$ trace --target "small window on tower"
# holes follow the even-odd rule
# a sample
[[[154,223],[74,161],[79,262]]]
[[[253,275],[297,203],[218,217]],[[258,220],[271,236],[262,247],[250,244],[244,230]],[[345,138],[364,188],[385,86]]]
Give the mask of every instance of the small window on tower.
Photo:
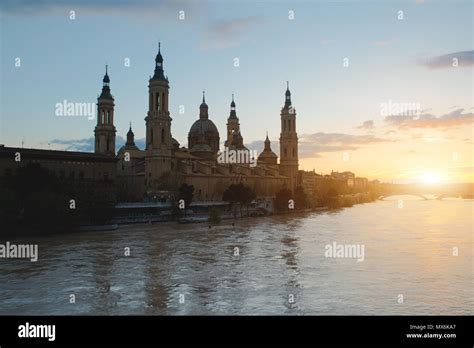
[[[284,148],[284,153],[285,157],[287,154],[287,150],[288,149]]]
[[[165,131],[164,127],[161,131],[161,137],[162,143],[165,143]]]

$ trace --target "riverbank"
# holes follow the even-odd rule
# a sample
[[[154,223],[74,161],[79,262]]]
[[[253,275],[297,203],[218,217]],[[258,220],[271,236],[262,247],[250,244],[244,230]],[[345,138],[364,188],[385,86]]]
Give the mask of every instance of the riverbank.
[[[249,219],[258,218],[275,215],[295,215],[321,211],[334,210],[351,207],[357,204],[362,204],[371,202],[375,200],[370,193],[360,193],[356,194],[338,196],[326,206],[302,209],[289,209],[285,211],[264,212],[260,209],[256,208],[241,210],[226,211],[218,210],[217,217],[211,216],[217,214],[210,209],[208,213],[201,213],[182,216],[174,216],[170,212],[137,216],[114,218],[107,223],[75,226],[69,228],[70,233],[95,232],[105,232],[117,230],[120,226],[141,225],[153,225],[158,224],[162,226],[166,223],[177,224],[206,224],[210,226],[222,224],[222,221],[235,221],[243,219]],[[10,227],[3,231],[1,237],[8,237],[17,236],[21,237],[51,235],[65,233],[61,230],[48,231],[31,229],[15,229]]]

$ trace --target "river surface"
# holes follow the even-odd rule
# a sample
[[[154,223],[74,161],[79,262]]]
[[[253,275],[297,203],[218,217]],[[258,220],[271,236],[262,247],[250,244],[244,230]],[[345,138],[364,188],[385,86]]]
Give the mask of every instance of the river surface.
[[[140,314],[205,315],[239,314],[312,315],[406,315],[410,314],[451,315],[474,314],[473,285],[473,200],[418,200],[404,196],[403,208],[399,208],[399,197],[386,201],[379,201],[336,211],[237,220],[234,227],[227,221],[210,229],[206,224],[179,225],[175,223],[123,226],[112,232],[88,232],[9,241],[13,243],[38,243],[39,257],[37,262],[21,259],[0,259],[0,314],[51,315],[69,314],[116,315]],[[364,247],[364,259],[325,257],[326,245],[356,244]],[[130,248],[130,256],[125,256],[126,248]],[[453,254],[456,247],[459,256]]]

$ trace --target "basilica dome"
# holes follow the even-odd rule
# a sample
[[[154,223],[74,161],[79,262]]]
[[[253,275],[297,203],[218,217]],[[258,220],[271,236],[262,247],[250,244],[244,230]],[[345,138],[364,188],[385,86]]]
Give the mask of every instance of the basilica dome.
[[[213,122],[209,119],[203,119],[199,118],[201,119],[196,120],[192,126],[191,127],[189,133],[190,136],[196,136],[209,134],[211,135],[215,135],[219,136],[219,134],[217,128]]]
[[[195,121],[193,125],[192,125],[188,134],[188,147],[192,153],[198,156],[210,159],[216,156],[219,149],[219,139],[220,141],[219,133],[215,125],[208,117],[208,106],[205,101],[204,94],[203,99],[200,109],[199,119]]]

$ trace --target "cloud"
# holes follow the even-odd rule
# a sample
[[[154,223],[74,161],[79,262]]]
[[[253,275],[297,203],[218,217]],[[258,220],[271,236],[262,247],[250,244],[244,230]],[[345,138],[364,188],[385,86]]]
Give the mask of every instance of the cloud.
[[[260,153],[262,150],[263,152],[264,145],[264,141],[260,140],[258,140],[244,145],[250,150],[256,150]],[[274,149],[275,145],[275,142],[271,141],[272,150],[276,153],[276,151],[274,151],[278,149]],[[278,141],[276,141],[276,144],[278,144]]]
[[[88,152],[94,152],[94,137],[89,138],[79,139],[55,139],[49,142],[50,145],[59,150],[71,151]],[[117,151],[126,143],[125,139],[121,136],[116,136],[116,149]],[[135,139],[135,143],[140,149],[144,149],[145,145],[145,137],[140,139]]]
[[[474,113],[464,113],[465,108],[460,108],[438,117],[434,115],[426,113],[422,114],[418,117],[416,116],[389,116],[384,119],[389,125],[394,126],[400,129],[421,128],[441,128],[445,129],[453,127],[466,125],[474,122]]]
[[[137,0],[133,1],[119,0],[115,1],[103,0],[37,0],[33,1],[29,0],[2,0],[1,10],[6,14],[21,15],[40,15],[61,14],[68,13],[72,10],[76,11],[76,15],[82,14],[93,15],[136,15],[143,16],[143,15],[163,18],[169,17],[170,13],[175,13],[177,18],[179,10],[188,9],[195,6],[192,1],[178,0]]]
[[[430,69],[435,69],[452,68],[456,58],[457,60],[458,67],[468,67],[474,65],[474,50],[466,51],[456,52],[448,54],[426,58],[422,58],[418,60],[418,64],[426,67]]]
[[[218,48],[226,48],[238,46],[245,39],[244,35],[246,30],[254,26],[262,21],[262,18],[257,16],[250,16],[248,17],[235,19],[216,22],[212,24],[208,27],[208,34],[205,43],[201,44],[201,49]]]
[[[345,151],[352,151],[356,150],[362,146],[376,143],[387,142],[388,140],[376,137],[372,135],[355,135],[340,133],[327,133],[320,132],[312,134],[301,134],[299,141],[299,158],[309,158],[320,157],[321,153]]]
[[[374,121],[372,120],[368,120],[364,122],[362,122],[364,123],[356,128],[360,129],[373,129],[374,127]]]
[[[64,140],[66,139],[53,139],[52,141],[48,142],[57,149],[68,151],[90,152],[94,151],[94,136],[89,138]]]

